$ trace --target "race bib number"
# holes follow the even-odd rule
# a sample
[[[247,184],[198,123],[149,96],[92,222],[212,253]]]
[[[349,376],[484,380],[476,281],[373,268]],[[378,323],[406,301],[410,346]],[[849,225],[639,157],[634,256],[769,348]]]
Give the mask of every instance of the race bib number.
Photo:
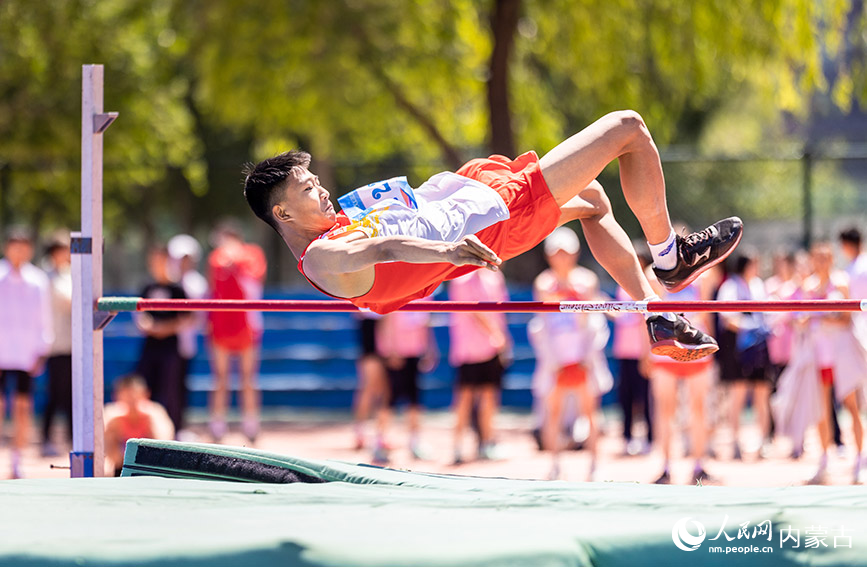
[[[401,176],[382,181],[375,182],[354,190],[349,193],[338,198],[338,202],[343,212],[352,220],[358,220],[362,218],[367,210],[374,205],[383,201],[391,199],[395,200],[412,210],[418,210],[418,205],[414,193],[405,176]]]

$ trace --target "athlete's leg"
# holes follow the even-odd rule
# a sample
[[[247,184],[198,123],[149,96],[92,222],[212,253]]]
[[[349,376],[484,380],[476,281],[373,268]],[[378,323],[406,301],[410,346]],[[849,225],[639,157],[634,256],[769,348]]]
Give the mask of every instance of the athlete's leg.
[[[634,111],[621,111],[608,114],[555,147],[541,158],[540,162],[542,174],[557,203],[562,206],[584,190],[597,177],[607,164],[615,159],[619,159],[621,183],[626,201],[638,219],[648,241],[652,243],[664,242],[669,236],[672,229],[666,204],[664,179],[658,152],[650,134],[642,118]]]
[[[600,264],[631,297],[637,300],[642,300],[654,295],[655,293],[642,269],[631,241],[614,217],[610,202],[601,185],[593,178],[580,192],[561,205],[561,224],[576,219],[580,220],[585,237],[594,257]]]
[[[735,217],[722,220],[699,232],[684,236],[677,236],[673,231],[667,209],[664,180],[658,152],[647,128],[640,116],[632,111],[618,111],[605,116],[557,146],[540,159],[541,171],[556,202],[562,206],[581,193],[599,174],[607,164],[615,159],[619,160],[622,189],[628,205],[639,220],[654,258],[654,268],[657,277],[669,291],[676,292],[687,286],[704,271],[723,260],[739,242],[742,234],[742,222]]]

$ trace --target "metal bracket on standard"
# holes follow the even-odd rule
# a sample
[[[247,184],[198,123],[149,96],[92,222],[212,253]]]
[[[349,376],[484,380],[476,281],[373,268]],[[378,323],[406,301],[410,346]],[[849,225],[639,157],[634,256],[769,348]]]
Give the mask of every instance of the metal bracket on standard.
[[[93,316],[94,324],[94,330],[98,331],[102,330],[116,317],[117,313],[116,311],[102,311],[98,310],[94,312]]]
[[[118,118],[118,112],[107,112],[109,113],[94,114],[93,119],[93,134],[101,134]]]
[[[71,475],[73,478],[94,477],[94,452],[70,452],[70,463]]]

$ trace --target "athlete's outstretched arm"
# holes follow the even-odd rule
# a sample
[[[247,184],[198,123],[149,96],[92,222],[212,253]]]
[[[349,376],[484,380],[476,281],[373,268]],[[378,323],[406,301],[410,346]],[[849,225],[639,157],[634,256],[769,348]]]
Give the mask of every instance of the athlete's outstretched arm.
[[[497,271],[501,262],[498,256],[474,235],[468,235],[456,243],[435,241],[405,236],[394,236],[367,238],[352,240],[337,239],[333,240],[318,240],[311,244],[304,257],[305,267],[310,266],[320,273],[347,273],[356,272],[382,262],[435,263],[447,262],[458,266],[469,265],[484,267]]]

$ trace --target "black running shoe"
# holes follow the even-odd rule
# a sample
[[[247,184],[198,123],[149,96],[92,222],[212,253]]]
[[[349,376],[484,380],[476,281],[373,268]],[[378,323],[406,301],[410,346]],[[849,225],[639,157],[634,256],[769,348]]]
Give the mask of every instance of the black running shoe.
[[[668,291],[677,292],[684,288],[692,282],[703,272],[722,261],[730,254],[741,240],[743,229],[742,221],[737,217],[730,217],[714,224],[701,231],[684,236],[676,235],[675,246],[677,253],[677,264],[672,270],[663,270],[654,266],[653,270],[656,276]]]
[[[677,361],[688,361],[700,359],[719,350],[717,342],[711,337],[691,326],[683,316],[677,314],[675,321],[670,321],[660,314],[656,314],[648,318],[646,322],[651,342],[651,353],[667,356]]]

